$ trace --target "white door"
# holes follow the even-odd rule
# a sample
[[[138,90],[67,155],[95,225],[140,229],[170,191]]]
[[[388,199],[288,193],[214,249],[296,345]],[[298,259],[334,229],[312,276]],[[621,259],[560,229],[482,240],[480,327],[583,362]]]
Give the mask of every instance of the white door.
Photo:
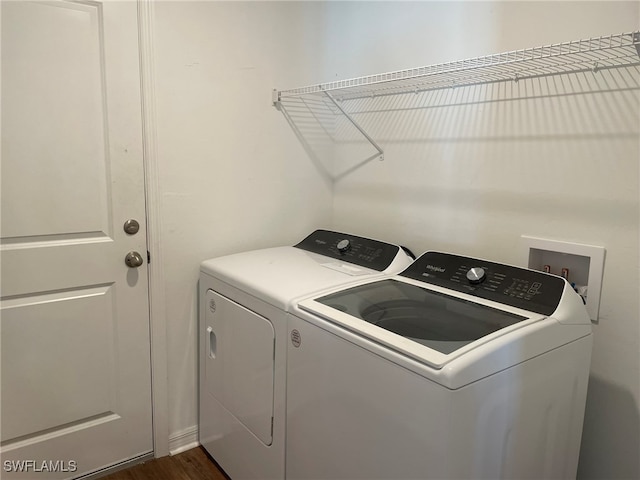
[[[59,1],[33,2],[1,0],[2,128],[1,199],[1,425],[2,477],[53,479],[73,477],[152,452],[149,320],[137,9],[135,1]],[[141,253],[143,264],[137,268],[125,265],[125,255],[132,250]],[[124,233],[123,224],[133,218],[141,225],[137,234]]]

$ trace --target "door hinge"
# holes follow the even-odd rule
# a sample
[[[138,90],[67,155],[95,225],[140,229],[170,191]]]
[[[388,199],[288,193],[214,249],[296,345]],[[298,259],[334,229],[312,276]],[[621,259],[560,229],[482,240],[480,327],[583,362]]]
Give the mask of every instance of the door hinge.
[[[147,250],[147,264],[149,264],[151,260],[150,251]]]

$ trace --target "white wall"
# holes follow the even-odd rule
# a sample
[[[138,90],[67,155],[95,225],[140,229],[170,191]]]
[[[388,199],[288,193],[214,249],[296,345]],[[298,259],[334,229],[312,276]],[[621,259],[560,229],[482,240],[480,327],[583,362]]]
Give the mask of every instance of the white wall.
[[[269,103],[271,88],[287,88],[552,43],[638,29],[639,12],[637,2],[441,2],[285,2],[158,2],[155,9],[157,114],[162,201],[164,259],[169,339],[170,430],[173,435],[196,425],[196,284],[198,263],[205,258],[251,248],[291,243],[319,224],[405,243],[417,252],[440,249],[518,264],[522,262],[521,234],[603,245],[607,250],[600,319],[596,326],[592,373],[579,474],[581,478],[640,478],[637,454],[640,448],[639,337],[639,123],[638,90],[591,95],[565,95],[583,80],[572,77],[567,84],[526,83],[452,90],[437,98],[440,107],[367,125],[386,150],[385,162],[368,162],[332,185],[304,151],[284,119]],[[596,78],[596,86],[609,89],[630,80],[608,75]],[[519,100],[481,103],[482,98],[509,98],[515,95]],[[525,100],[532,90],[546,96]]]
[[[321,25],[315,22],[321,13],[312,7],[288,3],[163,2],[155,3],[154,34],[158,156],[161,198],[163,266],[166,279],[166,305],[168,346],[169,428],[171,438],[191,430],[197,423],[196,291],[199,263],[205,259],[242,250],[294,243],[319,226],[330,226],[331,186],[307,157],[282,115],[271,104],[271,90],[276,87],[310,83],[317,74],[311,47],[318,43]]]
[[[439,108],[386,114],[386,121],[375,115],[355,116],[385,149],[385,161],[368,163],[335,183],[334,226],[338,229],[355,228],[373,237],[390,233],[417,252],[438,249],[522,265],[525,257],[519,240],[522,234],[605,246],[607,250],[599,325],[594,325],[595,344],[579,474],[581,478],[640,478],[638,454],[640,447],[640,380],[639,261],[639,69],[629,74],[602,72],[595,76],[575,75],[562,80],[534,81],[445,90],[431,98]],[[639,4],[618,2],[406,3],[332,4],[328,21],[331,28],[326,47],[334,54],[325,56],[325,80],[358,76],[638,29]],[[577,95],[588,84],[591,88],[636,90]],[[518,100],[494,101],[515,96]]]

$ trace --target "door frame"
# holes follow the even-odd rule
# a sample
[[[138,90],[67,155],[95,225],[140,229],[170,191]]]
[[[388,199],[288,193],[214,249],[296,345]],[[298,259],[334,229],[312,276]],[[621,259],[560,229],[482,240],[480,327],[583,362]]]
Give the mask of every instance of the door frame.
[[[168,359],[166,325],[165,294],[164,289],[165,281],[162,250],[160,239],[162,229],[161,214],[161,199],[157,158],[157,135],[155,103],[155,90],[154,33],[153,29],[154,11],[154,0],[136,0],[138,9],[138,31],[141,84],[144,176],[147,224],[147,246],[151,260],[148,266],[149,298],[149,325],[151,349],[151,390],[153,441],[154,455],[157,458],[169,455]]]

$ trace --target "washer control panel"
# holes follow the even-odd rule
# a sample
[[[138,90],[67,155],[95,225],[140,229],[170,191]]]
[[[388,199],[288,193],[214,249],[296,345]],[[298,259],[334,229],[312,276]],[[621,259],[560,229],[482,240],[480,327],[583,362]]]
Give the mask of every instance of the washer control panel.
[[[366,238],[343,233],[325,230],[316,230],[298,244],[295,247],[331,258],[347,262],[379,271],[383,271],[389,267],[398,254],[403,254],[399,246]]]
[[[552,314],[557,308],[565,287],[565,281],[560,277],[532,270],[466,257],[438,252],[427,252],[421,256],[400,275],[407,277],[519,308],[546,315]]]

